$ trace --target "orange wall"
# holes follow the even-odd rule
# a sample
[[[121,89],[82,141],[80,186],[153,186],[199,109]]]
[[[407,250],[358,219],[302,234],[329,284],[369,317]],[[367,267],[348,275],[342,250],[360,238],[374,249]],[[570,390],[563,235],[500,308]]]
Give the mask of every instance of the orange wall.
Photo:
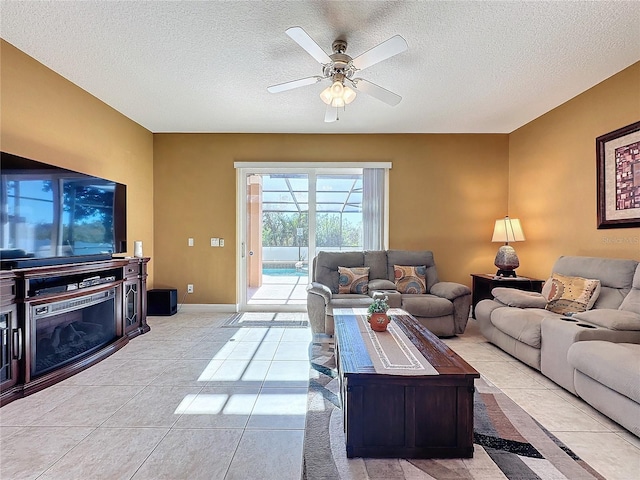
[[[494,220],[506,214],[508,169],[508,135],[305,135],[283,134],[155,134],[154,139],[154,160],[156,285],[178,287],[181,299],[188,283],[194,283],[194,294],[187,297],[191,303],[236,304],[236,180],[235,161],[267,162],[390,161],[393,165],[390,174],[390,248],[433,250],[441,279],[470,284],[470,273],[492,271],[496,246],[490,242]],[[225,248],[210,248],[209,237],[225,238]],[[195,238],[195,247],[187,247],[187,237]]]
[[[509,141],[509,214],[522,220],[526,242],[514,244],[520,259],[520,274],[546,279],[556,258],[561,255],[577,255],[640,259],[640,228],[597,229],[596,170],[596,153],[595,138],[640,120],[640,63],[637,63],[510,134]]]
[[[154,257],[153,238],[153,134],[6,42],[0,39],[0,128],[1,150],[43,162],[110,179],[127,185],[128,220],[127,231],[129,254],[133,254],[133,241],[143,240],[144,255]],[[153,281],[153,261],[149,263],[150,285]]]
[[[596,229],[595,137],[640,120],[640,63],[634,65],[508,135],[431,135],[153,134],[4,41],[0,40],[1,150],[128,184],[128,236],[130,253],[135,240],[142,240],[156,287],[175,286],[183,294],[187,283],[195,284],[195,293],[187,298],[192,303],[236,304],[236,180],[233,161],[390,161],[390,248],[433,249],[442,279],[470,284],[469,273],[492,271],[496,245],[489,242],[494,220],[506,214],[522,219],[527,241],[515,245],[521,260],[520,274],[544,278],[560,254],[640,258],[640,228]],[[209,237],[225,237],[225,248],[208,248]],[[195,247],[187,247],[188,236],[196,239]]]

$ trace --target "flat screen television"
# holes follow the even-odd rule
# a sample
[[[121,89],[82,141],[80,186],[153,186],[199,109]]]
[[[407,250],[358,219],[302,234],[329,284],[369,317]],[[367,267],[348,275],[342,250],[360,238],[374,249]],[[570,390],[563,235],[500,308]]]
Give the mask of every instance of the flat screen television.
[[[3,269],[17,268],[108,259],[114,254],[126,252],[126,185],[51,165],[0,151],[0,258]]]

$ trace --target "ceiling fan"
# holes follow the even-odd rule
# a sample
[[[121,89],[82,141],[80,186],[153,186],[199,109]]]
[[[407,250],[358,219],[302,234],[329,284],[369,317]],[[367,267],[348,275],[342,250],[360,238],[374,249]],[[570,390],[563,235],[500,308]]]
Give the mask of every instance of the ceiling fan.
[[[326,79],[330,79],[332,83],[319,95],[326,105],[325,122],[333,122],[338,120],[338,109],[343,108],[354,100],[356,96],[356,91],[365,93],[391,106],[397,105],[401,100],[401,96],[362,78],[353,78],[356,73],[389,58],[407,50],[408,46],[405,40],[400,35],[396,35],[354,58],[346,54],[347,42],[341,39],[335,40],[332,45],[333,54],[329,55],[300,27],[292,27],[287,29],[285,33],[290,37],[322,65],[322,75],[313,76],[270,86],[266,89],[271,93],[277,93],[317,83]]]

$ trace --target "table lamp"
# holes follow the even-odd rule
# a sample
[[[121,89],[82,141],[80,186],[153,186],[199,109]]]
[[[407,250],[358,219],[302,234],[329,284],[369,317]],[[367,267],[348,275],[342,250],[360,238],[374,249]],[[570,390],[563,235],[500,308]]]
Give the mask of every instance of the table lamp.
[[[510,219],[507,215],[502,219],[496,220],[493,233],[492,242],[504,242],[504,245],[499,248],[495,258],[494,265],[499,268],[495,276],[504,277],[516,277],[515,269],[519,266],[519,260],[515,251],[509,244],[509,242],[524,241],[525,239],[519,219]]]

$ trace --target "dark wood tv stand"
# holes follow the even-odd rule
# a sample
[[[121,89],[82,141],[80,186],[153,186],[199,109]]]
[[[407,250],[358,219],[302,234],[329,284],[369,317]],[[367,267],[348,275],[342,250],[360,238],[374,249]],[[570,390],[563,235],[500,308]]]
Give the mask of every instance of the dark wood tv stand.
[[[146,321],[146,283],[148,258],[124,258],[92,262],[22,268],[0,271],[0,406],[50,386],[83,370],[107,357],[127,344],[130,339],[151,330]]]

